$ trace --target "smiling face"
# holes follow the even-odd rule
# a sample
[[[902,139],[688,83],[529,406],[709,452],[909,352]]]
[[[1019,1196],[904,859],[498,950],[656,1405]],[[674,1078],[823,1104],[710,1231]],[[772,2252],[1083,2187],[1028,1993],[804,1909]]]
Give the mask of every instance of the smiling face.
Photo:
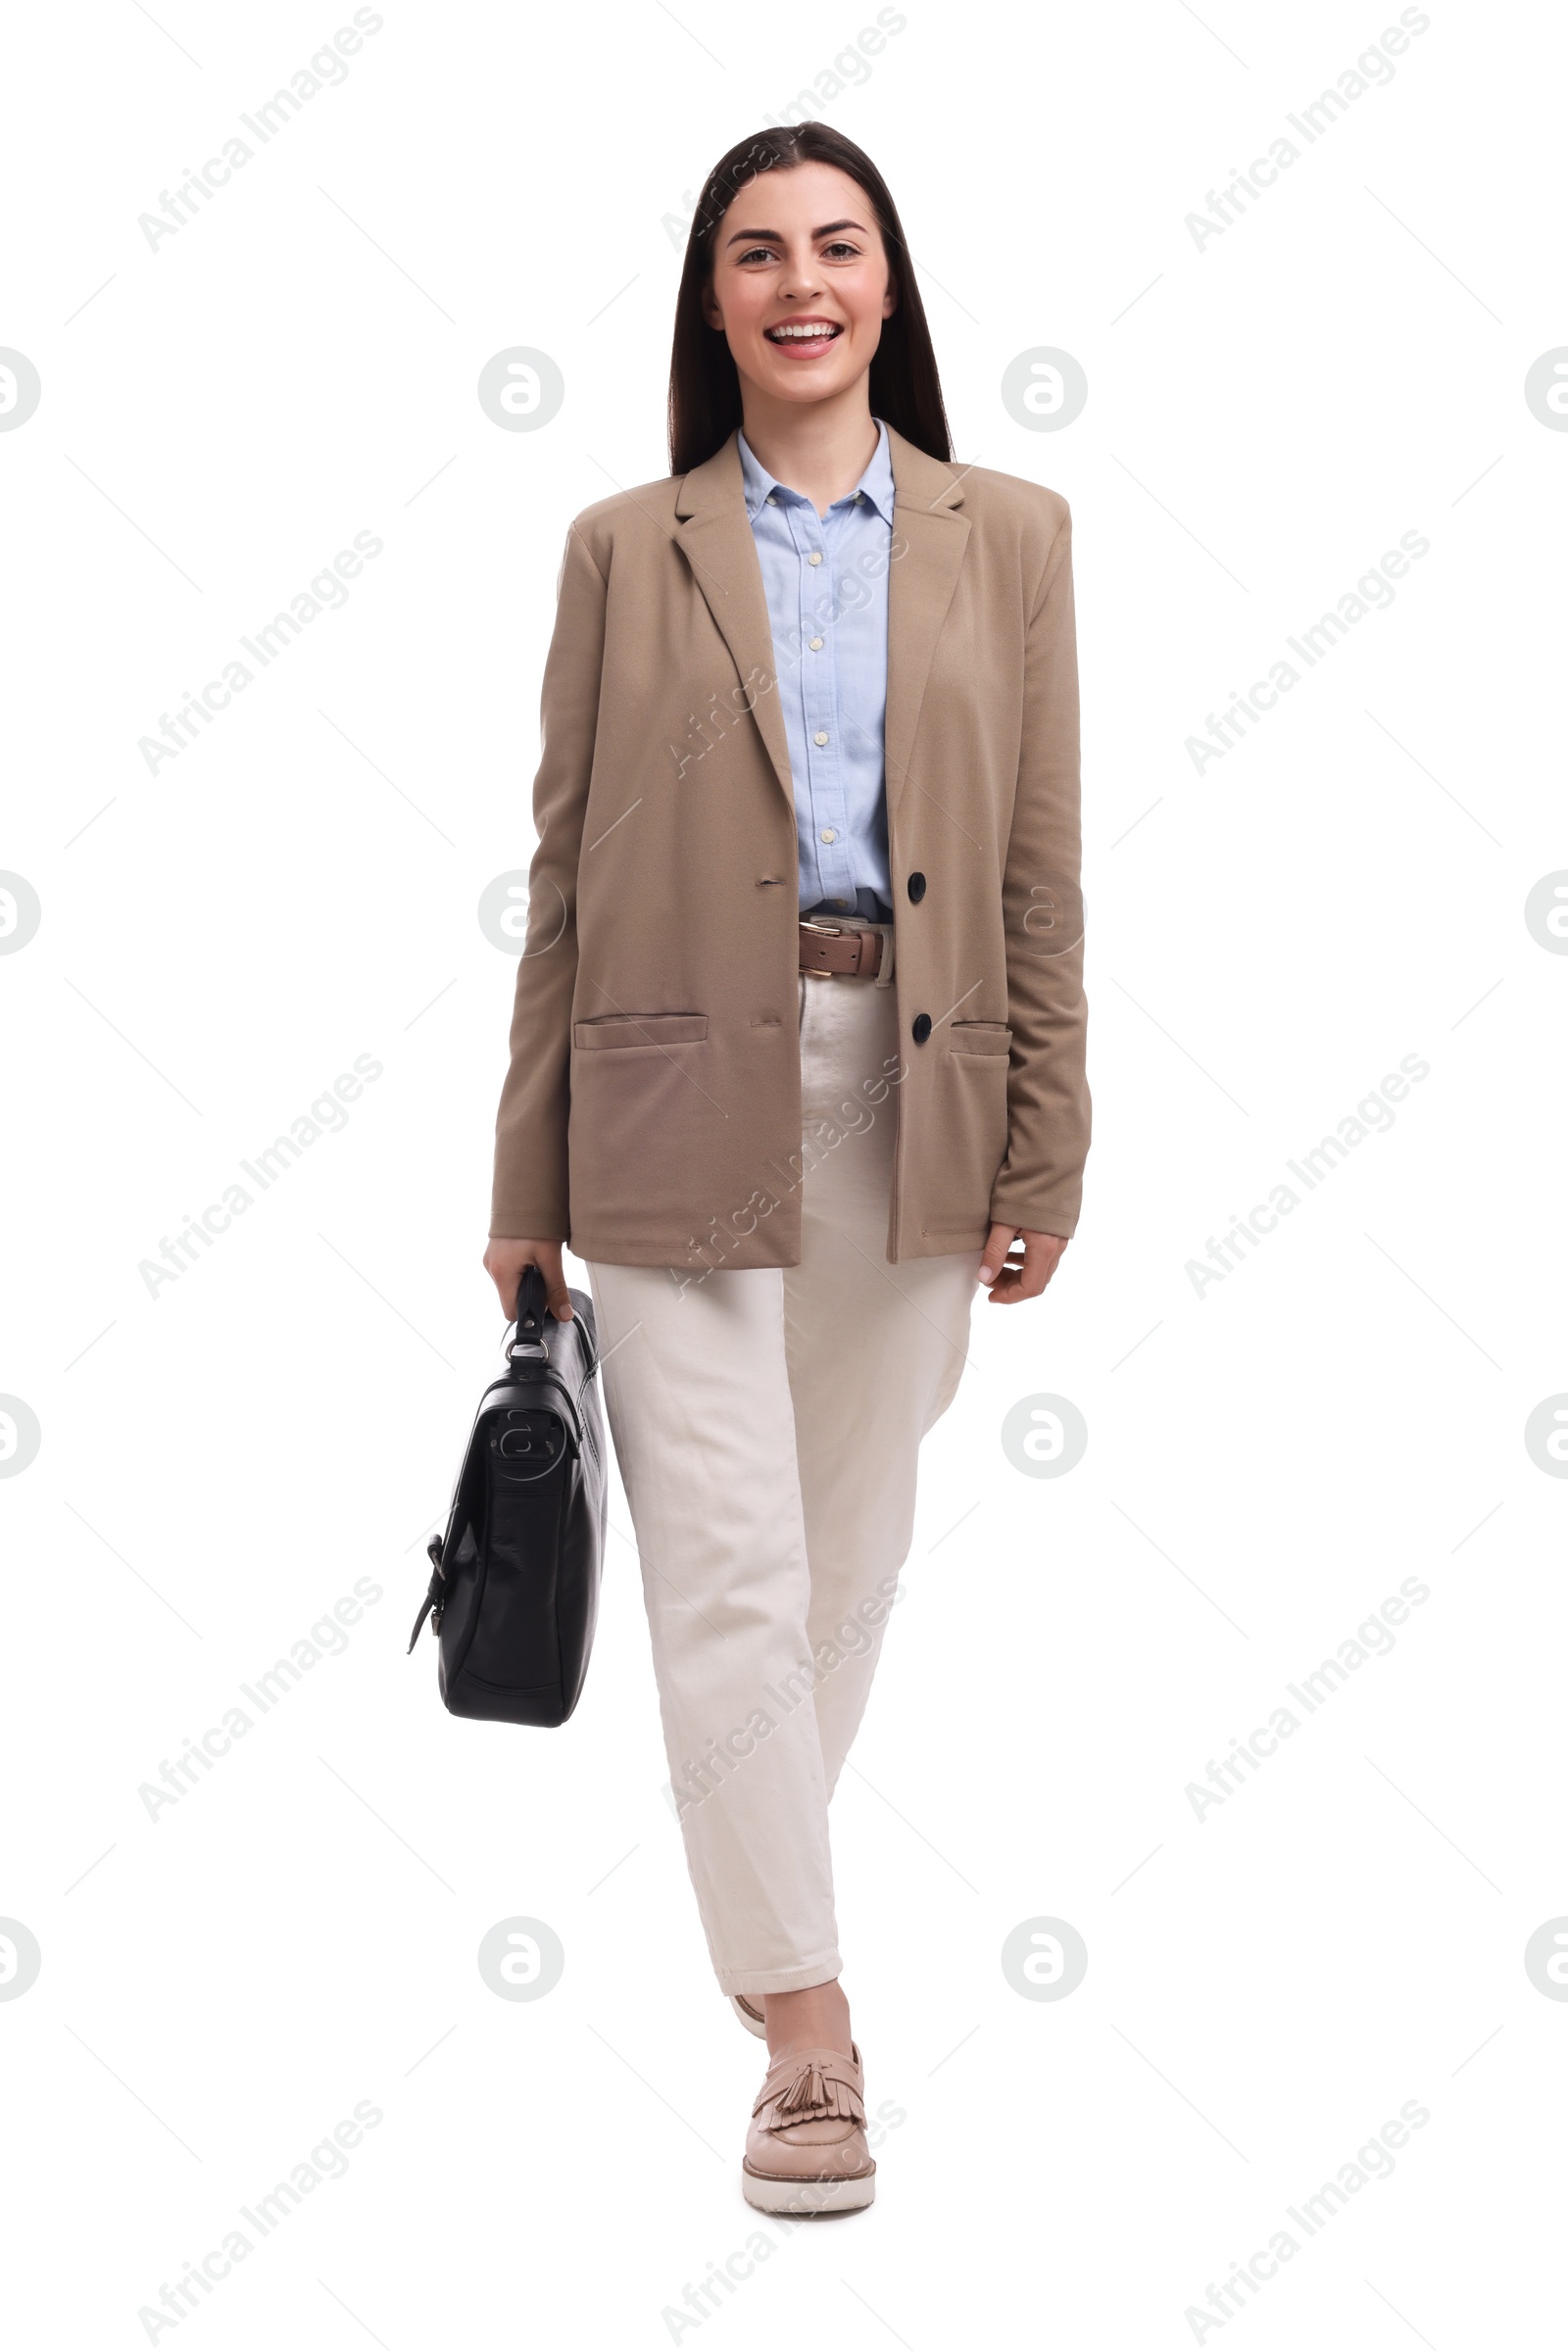
[[[883,321],[897,307],[883,242],[869,199],[855,179],[832,166],[810,163],[765,171],[741,190],[716,230],[713,275],[703,300],[707,323],[724,333],[744,385],[751,391],[781,402],[811,402],[843,393],[864,376],[879,344]]]

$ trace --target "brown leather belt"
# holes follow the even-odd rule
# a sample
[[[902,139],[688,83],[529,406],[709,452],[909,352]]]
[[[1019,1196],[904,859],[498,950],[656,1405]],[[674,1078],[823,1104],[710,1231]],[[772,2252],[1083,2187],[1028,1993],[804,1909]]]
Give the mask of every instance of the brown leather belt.
[[[803,920],[799,926],[801,971],[820,976],[873,976],[880,970],[884,938],[879,930],[837,931]]]

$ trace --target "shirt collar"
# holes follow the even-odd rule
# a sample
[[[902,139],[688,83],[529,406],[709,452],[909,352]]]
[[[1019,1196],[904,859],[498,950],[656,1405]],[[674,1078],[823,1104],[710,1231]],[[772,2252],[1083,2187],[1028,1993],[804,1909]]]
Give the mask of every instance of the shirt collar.
[[[875,510],[881,518],[891,526],[894,514],[895,485],[887,426],[878,418],[878,446],[856,487]],[[776,479],[762,466],[751,449],[742,430],[737,430],[737,438],[742,469],[745,504],[749,521],[755,523],[760,509],[771,493],[781,491],[785,500],[800,500],[802,495]]]

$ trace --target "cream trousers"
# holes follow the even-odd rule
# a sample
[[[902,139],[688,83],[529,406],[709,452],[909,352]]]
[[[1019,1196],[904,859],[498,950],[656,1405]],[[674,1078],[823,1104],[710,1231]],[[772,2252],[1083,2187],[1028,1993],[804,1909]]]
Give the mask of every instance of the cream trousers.
[[[956,1395],[965,1355],[980,1251],[889,1265],[885,1241],[904,1061],[890,978],[891,925],[878,979],[801,977],[800,1033],[803,1085],[802,1262],[794,1268],[690,1272],[591,1263],[608,1416],[637,1539],[674,1804],[714,1970],[724,1992],[774,1992],[818,1984],[840,1974],[827,1806],[864,1709],[898,1578],[911,1540],[919,1443]]]

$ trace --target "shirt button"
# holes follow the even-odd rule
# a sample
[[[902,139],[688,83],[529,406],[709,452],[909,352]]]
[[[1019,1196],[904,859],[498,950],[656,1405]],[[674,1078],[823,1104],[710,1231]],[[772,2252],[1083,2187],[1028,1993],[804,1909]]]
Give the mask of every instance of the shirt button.
[[[812,565],[819,565],[823,560],[822,553],[814,551],[808,555],[808,563]]]
[[[818,650],[822,649],[824,640],[818,636],[808,641],[809,649],[814,650]]]
[[[813,741],[819,746],[825,746],[829,740],[828,733],[818,731],[814,736]]]
[[[770,493],[764,498],[764,503],[776,505],[777,501],[774,494]]]
[[[822,830],[820,837],[821,841],[826,844],[831,844],[835,842],[837,837],[836,831],[832,828]]]
[[[933,1024],[929,1015],[923,1012],[917,1014],[911,1025],[911,1032],[914,1042],[918,1045],[923,1045],[931,1033]]]

